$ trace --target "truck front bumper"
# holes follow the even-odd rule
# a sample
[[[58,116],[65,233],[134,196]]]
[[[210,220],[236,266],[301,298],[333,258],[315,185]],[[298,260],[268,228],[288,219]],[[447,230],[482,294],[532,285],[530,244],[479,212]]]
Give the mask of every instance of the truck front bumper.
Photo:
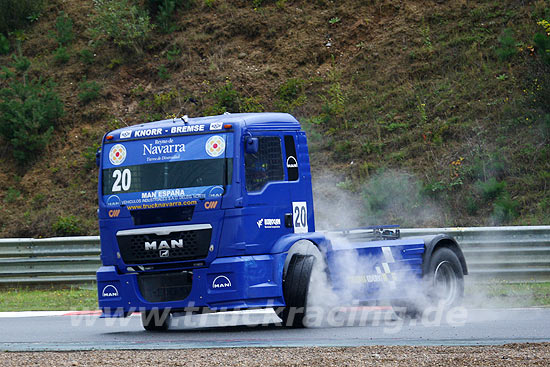
[[[275,307],[284,306],[282,286],[282,276],[286,253],[279,254],[231,257],[215,259],[207,268],[193,268],[189,294],[184,298],[176,300],[151,302],[151,296],[144,296],[143,289],[144,277],[155,278],[154,273],[119,273],[114,266],[102,266],[97,272],[97,279],[99,306],[103,313],[103,317],[125,317],[133,312],[157,309],[165,309],[169,308],[175,311],[206,308],[216,311],[268,307]],[[155,273],[163,277],[178,276],[183,271]],[[161,283],[158,289],[160,293],[168,291]],[[142,284],[140,289],[140,276]]]

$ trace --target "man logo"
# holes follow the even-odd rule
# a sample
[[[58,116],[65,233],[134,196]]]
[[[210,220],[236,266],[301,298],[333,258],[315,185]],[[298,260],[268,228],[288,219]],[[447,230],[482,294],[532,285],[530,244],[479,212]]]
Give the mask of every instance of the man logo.
[[[220,275],[215,278],[212,283],[212,288],[215,289],[225,288],[229,288],[232,286],[231,282],[228,277],[224,276],[225,275]]]
[[[102,297],[118,297],[119,295],[119,293],[116,287],[112,285],[108,285],[104,287],[102,291]]]
[[[159,256],[162,257],[169,257],[169,250],[160,250],[159,252]]]
[[[287,168],[298,168],[298,164],[296,158],[292,156],[289,156],[286,162]]]

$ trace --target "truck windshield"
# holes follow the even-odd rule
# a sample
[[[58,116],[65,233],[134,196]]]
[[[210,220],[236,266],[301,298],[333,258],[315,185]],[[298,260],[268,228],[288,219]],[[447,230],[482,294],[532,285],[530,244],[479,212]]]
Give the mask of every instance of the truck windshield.
[[[232,146],[232,134],[222,133],[214,135],[197,135],[170,137],[105,144],[103,158],[102,182],[103,200],[108,206],[126,205],[131,209],[143,209],[158,207],[162,203],[180,205],[189,205],[184,202],[194,199],[222,196],[227,185],[231,183],[232,173],[232,149],[225,149]]]

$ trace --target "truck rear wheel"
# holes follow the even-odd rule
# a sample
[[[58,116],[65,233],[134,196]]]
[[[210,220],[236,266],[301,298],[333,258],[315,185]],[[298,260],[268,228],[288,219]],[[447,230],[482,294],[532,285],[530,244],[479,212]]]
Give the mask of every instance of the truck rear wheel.
[[[286,305],[279,314],[283,321],[283,326],[292,327],[305,327],[304,320],[306,312],[307,302],[310,280],[315,260],[314,256],[310,255],[303,255],[295,254],[290,261],[284,281],[283,292]]]
[[[392,305],[396,314],[402,318],[415,318],[421,316],[424,310],[428,307],[442,307],[444,311],[461,304],[464,293],[464,280],[463,269],[457,256],[450,248],[440,248],[434,252],[430,261],[429,272],[424,275],[421,294],[417,299],[392,301]]]
[[[428,281],[429,287],[428,292],[428,296],[430,303],[436,306],[440,305],[447,309],[454,307],[462,303],[464,292],[464,277],[462,267],[456,254],[450,248],[439,248],[433,255],[430,264],[430,268]]]
[[[141,317],[143,328],[148,331],[164,331],[168,329],[169,325],[170,318],[170,314],[169,310],[165,309],[166,310],[153,309],[155,310],[145,311],[141,312]]]

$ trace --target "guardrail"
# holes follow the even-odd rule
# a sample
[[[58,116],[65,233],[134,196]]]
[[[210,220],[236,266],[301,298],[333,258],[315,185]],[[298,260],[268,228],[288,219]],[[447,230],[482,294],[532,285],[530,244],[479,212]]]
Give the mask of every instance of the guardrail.
[[[24,238],[0,239],[0,285],[35,284],[61,283],[62,284],[91,283],[95,281],[95,273],[101,264],[100,259],[100,244],[98,236],[87,236],[83,237],[66,237],[39,239]]]
[[[526,227],[475,227],[451,228],[401,229],[401,237],[408,237],[446,233],[456,238],[463,250],[470,272],[470,278],[484,280],[496,279],[517,282],[523,281],[532,282],[550,281],[550,226],[530,226]],[[59,283],[63,284],[84,283],[91,283],[95,281],[95,272],[100,266],[99,256],[100,252],[99,237],[94,236],[72,237],[37,239],[20,238],[16,239],[0,239],[0,285],[35,284]],[[362,235],[357,233],[358,238]]]

